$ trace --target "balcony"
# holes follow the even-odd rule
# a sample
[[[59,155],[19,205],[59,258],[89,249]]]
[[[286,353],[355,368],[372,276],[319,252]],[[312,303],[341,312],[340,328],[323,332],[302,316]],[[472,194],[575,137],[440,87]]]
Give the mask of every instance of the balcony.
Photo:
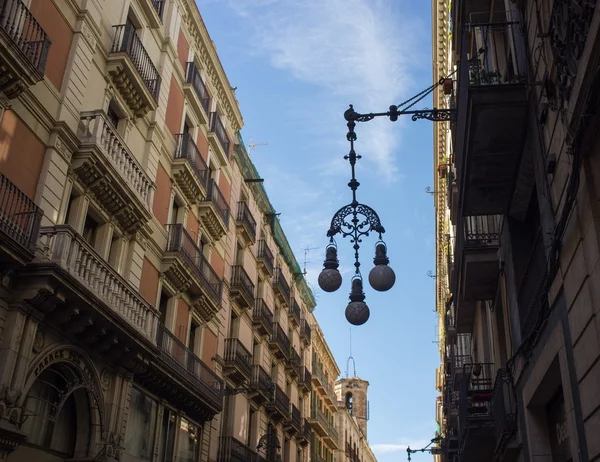
[[[223,381],[183,343],[163,325],[159,325],[157,339],[158,346],[160,350],[159,359],[156,363],[152,361],[148,370],[140,375],[139,380],[152,391],[168,399],[182,409],[193,418],[203,421],[217,413],[221,412],[223,405]]]
[[[272,312],[266,304],[263,298],[256,299],[252,315],[252,321],[257,330],[260,335],[271,335],[273,331],[273,316]]]
[[[110,215],[114,217],[125,231],[133,233],[146,225],[151,218],[150,199],[154,184],[103,111],[82,112],[78,129],[79,147],[73,156],[71,164],[80,181],[93,192],[96,198]]]
[[[300,410],[293,404],[290,404],[290,408],[288,416],[288,419],[285,420],[283,425],[285,430],[290,434],[297,434],[301,431],[302,425],[302,419]]]
[[[235,265],[231,267],[230,295],[236,305],[242,309],[252,308],[255,304],[254,293],[254,284],[244,269],[242,265]]]
[[[309,346],[311,343],[312,335],[312,331],[310,326],[308,320],[304,319],[302,319],[300,325],[300,336],[301,340],[305,343],[306,346]]]
[[[289,307],[290,303],[291,293],[289,285],[283,274],[283,273],[280,267],[275,268],[275,274],[273,283],[273,287],[276,296],[277,296],[281,303],[285,305],[285,307]]]
[[[338,434],[333,423],[329,422],[327,429],[327,433],[323,436],[324,441],[333,449],[336,450],[336,449],[340,449],[340,444],[338,438]]]
[[[204,82],[201,77],[199,70],[195,62],[188,62],[186,65],[186,79],[183,87],[187,100],[193,108],[195,112],[198,116],[201,124],[208,124],[209,120],[208,116],[210,105],[210,96]]]
[[[459,426],[461,453],[461,462],[474,462],[484,460],[493,460],[496,443],[495,439],[496,433],[491,403],[493,390],[493,364],[485,363],[477,363],[473,364],[465,364],[463,373],[460,392],[459,413]]]
[[[313,403],[311,407],[310,422],[314,431],[320,436],[323,437],[327,436],[330,426],[328,419],[322,410],[317,406]]]
[[[269,277],[273,276],[274,268],[274,259],[273,255],[264,239],[258,241],[258,247],[257,260],[259,268],[264,276]]]
[[[473,325],[477,301],[493,299],[496,293],[499,271],[498,253],[500,235],[502,224],[502,217],[498,215],[490,216],[475,216],[465,217],[459,220],[457,232],[458,239],[456,253],[457,257],[457,272],[459,299],[456,305],[456,327],[458,332],[470,332]]]
[[[256,403],[260,405],[271,398],[273,393],[273,383],[271,377],[263,367],[259,365],[254,365],[252,368],[252,377],[250,383],[250,387],[255,391],[250,396]]]
[[[158,317],[157,311],[144,300],[137,290],[130,286],[109,263],[104,260],[90,244],[68,224],[40,228],[40,242],[41,254],[31,267],[31,276],[23,276],[23,282],[31,282],[32,290],[36,285],[37,280],[49,281],[42,287],[55,287],[58,283],[73,301],[77,300],[77,304],[82,306],[72,315],[76,318],[89,319],[97,327],[106,326],[113,330],[118,327],[130,337],[132,332],[137,333],[139,337],[154,344]],[[55,272],[54,267],[60,270]],[[79,332],[85,331],[83,327]]]
[[[288,315],[290,316],[290,320],[292,324],[292,325],[299,326],[301,321],[301,309],[295,298],[292,298],[291,301],[289,308]]]
[[[34,257],[43,211],[29,198],[0,172],[0,267],[7,268],[13,264],[23,265],[31,261]]]
[[[205,196],[207,191],[210,172],[204,159],[199,149],[193,140],[190,134],[185,133],[176,135],[176,149],[172,166],[173,178],[183,193],[190,204],[195,204]]]
[[[243,242],[247,245],[253,245],[256,240],[256,222],[250,211],[247,203],[240,201],[238,204],[238,210],[236,220],[236,227]]]
[[[266,411],[270,416],[272,420],[276,421],[280,421],[288,418],[290,410],[290,405],[289,398],[281,388],[276,384],[275,387],[268,402],[266,404]]]
[[[208,189],[206,198],[199,203],[199,210],[202,222],[214,240],[219,240],[223,235],[227,233],[229,222],[230,208],[225,198],[214,180],[210,180],[208,184]]]
[[[196,301],[194,307],[204,320],[209,321],[221,307],[222,282],[182,224],[167,225],[168,234],[166,250],[163,259],[162,270],[168,281],[175,290],[183,292],[188,291]]]
[[[298,378],[300,374],[301,364],[301,360],[300,356],[293,347],[290,347],[290,352],[288,361],[286,363],[286,368],[288,372],[292,378]]]
[[[311,457],[311,462],[327,462],[321,455],[316,453],[317,452],[312,452]]]
[[[159,28],[162,24],[162,20],[166,3],[167,3],[167,0],[142,0],[140,3],[146,14],[149,20],[150,26],[152,28]]]
[[[228,375],[230,379],[239,383],[250,380],[252,375],[252,355],[239,339],[233,338],[225,339],[224,372]]]
[[[462,382],[462,375],[464,371],[464,365],[472,363],[471,348],[471,334],[465,333],[457,335],[455,343],[450,344],[450,369],[446,372],[451,374],[451,380],[450,385],[454,387],[455,390],[459,390]]]
[[[46,63],[51,43],[50,39],[26,6],[22,0],[0,0],[0,91],[9,99],[16,98],[29,87],[44,79]]]
[[[312,441],[313,435],[313,431],[310,423],[308,419],[303,419],[301,428],[300,432],[296,436],[296,440],[298,444],[302,446],[306,446]]]
[[[229,159],[230,147],[231,143],[228,136],[220,115],[216,112],[212,112],[210,115],[210,130],[208,134],[208,140],[221,165],[226,166]]]
[[[114,36],[111,48],[107,60],[107,71],[113,83],[135,116],[140,118],[148,112],[156,109],[161,82],[159,74],[142,43],[133,25],[129,24],[113,26]]]
[[[300,367],[298,381],[298,385],[301,392],[306,393],[310,393],[312,389],[311,378],[311,374],[309,370],[305,367]]]
[[[312,381],[316,388],[321,391],[326,392],[327,388],[327,381],[321,368],[313,364],[312,371]]]
[[[459,214],[463,216],[492,215],[505,213],[509,207],[528,125],[527,120],[528,97],[527,92],[527,78],[528,72],[525,41],[520,24],[514,22],[496,22],[484,24],[476,24],[465,30],[462,37],[462,50],[459,68],[455,155],[462,209]]]
[[[273,322],[273,331],[268,340],[269,346],[273,349],[274,355],[280,359],[288,360],[290,355],[290,351],[291,345],[290,341],[288,337],[278,322]]]
[[[258,455],[249,447],[232,437],[219,437],[219,441],[217,462],[258,462]]]

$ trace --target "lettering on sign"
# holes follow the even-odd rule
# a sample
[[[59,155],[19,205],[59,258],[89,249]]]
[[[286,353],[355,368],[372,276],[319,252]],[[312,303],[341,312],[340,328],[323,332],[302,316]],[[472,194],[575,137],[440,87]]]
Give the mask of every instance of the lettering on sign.
[[[91,380],[92,374],[88,367],[87,368],[86,363],[79,353],[70,349],[60,349],[46,355],[34,369],[34,376],[36,377],[49,366],[57,362],[68,362],[76,366],[81,373],[83,379],[87,380]]]

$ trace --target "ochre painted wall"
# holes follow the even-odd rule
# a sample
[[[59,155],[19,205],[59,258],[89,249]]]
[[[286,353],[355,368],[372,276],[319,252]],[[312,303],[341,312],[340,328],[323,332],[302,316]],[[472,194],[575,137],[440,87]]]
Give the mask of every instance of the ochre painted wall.
[[[186,65],[188,58],[189,50],[190,48],[188,43],[182,30],[180,28],[177,46],[178,57],[183,67],[184,71],[186,70]]]
[[[183,115],[184,99],[183,91],[179,86],[174,76],[171,76],[171,84],[169,90],[169,94],[166,115],[166,125],[169,130],[174,136],[181,132],[181,123]]]
[[[156,186],[153,203],[153,212],[157,219],[163,226],[167,224],[169,209],[172,183],[166,171],[160,166],[157,171]]]
[[[0,171],[24,193],[31,199],[35,198],[36,189],[44,159],[45,147],[38,139],[17,116],[14,112],[7,110],[3,114],[0,126]]]
[[[140,284],[140,292],[147,302],[154,306],[155,306],[159,282],[159,272],[148,259],[144,259]]]
[[[73,32],[68,24],[57,9],[52,0],[32,0],[30,7],[31,12],[52,41],[48,56],[45,70],[45,74],[55,87],[60,91],[71,47]]]

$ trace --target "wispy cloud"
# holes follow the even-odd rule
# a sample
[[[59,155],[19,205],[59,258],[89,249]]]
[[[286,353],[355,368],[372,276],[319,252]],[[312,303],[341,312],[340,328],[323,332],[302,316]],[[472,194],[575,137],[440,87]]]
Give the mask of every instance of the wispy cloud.
[[[425,440],[417,440],[409,443],[392,443],[372,444],[371,447],[375,454],[383,454],[404,451],[410,446],[413,449],[419,449],[430,443]]]
[[[412,84],[408,71],[414,58],[416,26],[411,24],[409,17],[398,20],[395,2],[373,0],[229,0],[231,6],[250,23],[256,35],[248,42],[255,45],[257,53],[266,54],[273,66],[290,73],[294,78],[314,86],[326,96],[319,99],[319,124],[327,126],[327,118],[339,130],[341,102],[352,102],[358,112],[381,111],[407,94],[407,88]],[[397,175],[394,153],[398,143],[398,127],[386,120],[377,120],[360,127],[360,139],[368,142],[362,145],[366,163],[372,162],[385,179],[394,180]],[[308,105],[315,107],[314,101]]]

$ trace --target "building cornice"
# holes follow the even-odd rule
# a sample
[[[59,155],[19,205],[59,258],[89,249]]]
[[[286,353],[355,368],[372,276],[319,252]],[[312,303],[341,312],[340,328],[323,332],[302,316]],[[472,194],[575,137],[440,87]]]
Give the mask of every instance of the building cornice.
[[[202,62],[206,66],[205,70],[207,75],[216,91],[216,96],[227,117],[234,132],[239,131],[243,125],[243,118],[236,98],[215,48],[214,43],[211,39],[197,6],[194,0],[180,0],[183,6],[182,13],[182,19],[186,26],[189,35],[198,52]]]

